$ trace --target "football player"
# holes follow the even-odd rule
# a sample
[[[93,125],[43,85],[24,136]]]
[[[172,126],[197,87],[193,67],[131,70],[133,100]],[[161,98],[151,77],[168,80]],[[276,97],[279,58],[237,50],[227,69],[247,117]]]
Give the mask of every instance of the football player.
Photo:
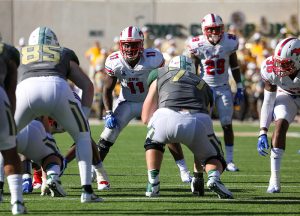
[[[152,48],[144,49],[143,45],[144,39],[142,31],[137,27],[133,26],[129,26],[122,31],[120,35],[120,51],[115,52],[108,56],[105,63],[106,74],[104,78],[103,100],[107,114],[105,118],[105,126],[104,130],[101,134],[98,144],[101,159],[104,160],[110,148],[115,142],[120,133],[123,129],[131,120],[140,116],[141,114],[142,105],[148,91],[147,78],[151,70],[158,68],[164,65],[164,58],[160,52]],[[116,84],[117,80],[119,80],[121,84],[121,92],[117,102],[117,105],[114,111],[112,111],[112,92]],[[171,144],[172,151],[170,153],[180,153],[181,145]],[[177,165],[181,167],[185,168],[180,170],[187,174],[187,169],[184,160],[179,161],[184,162]],[[177,154],[175,160],[184,158],[182,154],[179,158]],[[190,182],[190,177],[188,172],[186,181]],[[103,182],[103,184],[108,184],[108,182]]]
[[[11,46],[4,43],[0,42],[0,120],[0,150],[4,159],[3,164],[5,173],[7,177],[8,184],[11,195],[11,202],[12,208],[11,210],[13,215],[22,214],[26,214],[26,207],[24,206],[22,192],[22,187],[21,164],[20,159],[17,153],[16,142],[16,135],[17,131],[15,123],[13,116],[15,112],[16,102],[15,90],[17,83],[17,69],[20,63],[20,58],[19,53],[17,49]]]
[[[159,173],[163,157],[164,147],[166,143],[184,143],[193,153],[196,160],[202,162],[208,175],[207,187],[218,195],[221,199],[229,199],[234,198],[232,194],[223,184],[219,177],[226,167],[226,163],[223,157],[220,143],[214,133],[211,119],[209,115],[209,108],[213,103],[213,94],[210,88],[196,73],[195,66],[191,59],[185,56],[177,56],[172,58],[168,66],[152,71],[149,76],[149,80],[150,88],[144,103],[142,113],[142,119],[144,123],[148,123],[148,131],[145,143],[147,168],[148,170],[148,181],[146,193],[148,197],[158,196],[160,187]],[[198,186],[191,184],[192,189]]]
[[[269,57],[262,63],[261,70],[261,76],[265,84],[264,91],[264,99],[261,110],[259,139],[258,137],[257,149],[260,155],[265,156],[268,154],[269,145],[268,142],[267,133],[273,117],[275,127],[271,141],[270,159],[271,165],[271,174],[267,191],[269,193],[279,193],[281,189],[280,180],[280,174],[281,162],[286,146],[286,136],[289,126],[295,118],[300,108],[300,40],[296,38],[286,38],[279,42],[274,51],[274,55]]]
[[[67,195],[61,185],[61,182],[59,177],[62,173],[64,165],[63,164],[63,158],[58,148],[54,139],[50,133],[47,133],[44,124],[49,122],[47,117],[42,117],[37,120],[31,121],[28,125],[19,132],[17,136],[17,147],[18,153],[20,153],[37,164],[37,165],[41,166],[46,173],[47,177],[44,188],[42,188],[42,194],[40,195],[45,195],[46,189],[50,190],[52,197],[62,197]]]
[[[234,134],[232,126],[233,106],[238,106],[244,98],[244,88],[241,80],[240,69],[237,58],[236,51],[238,48],[238,40],[237,36],[224,32],[224,26],[221,16],[212,13],[205,16],[202,20],[202,29],[203,35],[196,36],[189,41],[189,48],[191,56],[194,60],[197,69],[201,65],[201,75],[203,79],[215,92],[215,105],[217,109],[222,128],[223,128],[226,154],[227,170],[234,172],[239,170],[237,166],[235,165],[233,160],[234,142]],[[233,100],[231,89],[229,83],[229,67],[236,83],[237,91]]]
[[[38,27],[29,35],[28,46],[21,48],[21,64],[18,71],[21,75],[20,80],[16,90],[17,103],[16,107],[15,118],[18,130],[22,129],[30,122],[37,117],[45,115],[55,119],[71,136],[76,144],[76,153],[79,169],[82,188],[81,199],[81,203],[92,202],[98,202],[102,200],[94,194],[91,184],[91,176],[92,150],[89,125],[86,118],[89,114],[93,98],[94,89],[92,83],[88,77],[79,66],[79,62],[75,53],[71,50],[60,45],[54,32],[49,27]],[[82,104],[78,103],[66,79],[71,81],[79,87],[83,91],[82,96]]]

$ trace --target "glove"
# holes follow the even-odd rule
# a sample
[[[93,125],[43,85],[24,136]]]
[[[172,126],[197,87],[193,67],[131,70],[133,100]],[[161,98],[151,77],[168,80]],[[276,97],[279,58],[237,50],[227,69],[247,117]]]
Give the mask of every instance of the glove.
[[[237,88],[237,91],[234,98],[234,106],[239,106],[244,99],[244,89],[242,88]]]
[[[269,146],[267,136],[266,134],[263,134],[259,136],[258,139],[257,146],[257,150],[260,155],[265,156],[269,153],[264,150],[268,150]]]
[[[110,112],[109,111],[105,117],[105,127],[110,128],[108,129],[112,129],[116,127],[117,120],[116,119],[111,111]]]

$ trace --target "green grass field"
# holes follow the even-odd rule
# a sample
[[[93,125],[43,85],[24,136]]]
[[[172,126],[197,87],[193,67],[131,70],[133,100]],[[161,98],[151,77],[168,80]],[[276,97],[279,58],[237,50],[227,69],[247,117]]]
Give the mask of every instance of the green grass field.
[[[68,196],[63,198],[41,197],[39,190],[35,190],[31,195],[23,195],[30,215],[300,215],[300,154],[296,154],[300,148],[300,127],[294,124],[290,128],[287,142],[288,144],[282,163],[282,192],[278,194],[266,194],[269,177],[269,157],[262,157],[257,154],[256,147],[258,125],[253,123],[236,123],[234,129],[236,134],[235,161],[241,171],[234,173],[224,172],[222,179],[225,185],[233,192],[235,199],[231,200],[221,200],[214,194],[206,190],[204,198],[193,196],[190,190],[190,186],[181,182],[178,170],[168,150],[165,151],[164,160],[160,174],[161,178],[160,198],[148,198],[144,196],[147,179],[147,173],[143,146],[146,132],[146,127],[139,124],[131,124],[122,132],[104,163],[111,180],[111,190],[104,192],[96,191],[96,183],[92,183],[96,193],[104,199],[102,203],[80,204],[80,197],[81,191],[77,163],[74,161],[69,164],[62,179],[63,184]],[[71,138],[66,134],[55,135],[61,150],[64,154],[72,143]],[[0,204],[0,215],[10,215],[10,207],[7,183],[5,183],[5,201]],[[103,124],[99,126],[91,126],[93,138],[97,140],[103,128]],[[192,155],[187,148],[183,146],[186,159],[189,167],[192,172]],[[215,131],[221,136],[221,129],[215,121]]]

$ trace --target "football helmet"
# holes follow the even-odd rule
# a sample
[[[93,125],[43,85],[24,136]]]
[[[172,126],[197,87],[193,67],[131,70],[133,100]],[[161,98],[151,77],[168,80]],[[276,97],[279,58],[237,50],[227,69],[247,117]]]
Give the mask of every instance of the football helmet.
[[[287,76],[299,71],[300,67],[300,40],[296,38],[286,38],[279,42],[275,49],[273,59],[273,70],[276,75],[280,77],[282,77]]]
[[[210,13],[203,17],[201,25],[202,27],[202,31],[204,35],[205,35],[209,42],[216,44],[220,41],[224,32],[224,25],[222,19],[219,15]]]
[[[119,46],[120,44],[120,50],[122,55],[125,60],[130,61],[136,60],[142,53],[144,49],[143,44],[144,40],[144,36],[141,30],[137,27],[133,26],[130,26],[126,28],[120,33]]]
[[[196,74],[196,71],[195,66],[191,58],[188,57],[183,55],[179,55],[181,56],[176,56],[171,59],[168,66],[169,68],[169,70],[180,69],[182,69],[188,72]]]
[[[59,46],[59,43],[57,39],[56,35],[50,28],[46,27],[38,27],[30,34],[28,42],[28,45],[33,45],[42,44],[46,45]]]

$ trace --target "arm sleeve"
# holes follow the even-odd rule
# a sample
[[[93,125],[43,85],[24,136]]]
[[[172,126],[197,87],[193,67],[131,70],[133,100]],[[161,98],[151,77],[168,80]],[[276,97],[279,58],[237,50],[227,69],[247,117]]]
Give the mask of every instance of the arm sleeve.
[[[272,120],[272,116],[275,102],[276,96],[276,92],[272,92],[265,90],[264,91],[264,99],[261,110],[260,124],[260,128],[266,128],[268,129]]]
[[[155,69],[151,71],[148,77],[147,82],[149,88],[150,86],[155,79],[156,81],[158,74],[158,69]]]

